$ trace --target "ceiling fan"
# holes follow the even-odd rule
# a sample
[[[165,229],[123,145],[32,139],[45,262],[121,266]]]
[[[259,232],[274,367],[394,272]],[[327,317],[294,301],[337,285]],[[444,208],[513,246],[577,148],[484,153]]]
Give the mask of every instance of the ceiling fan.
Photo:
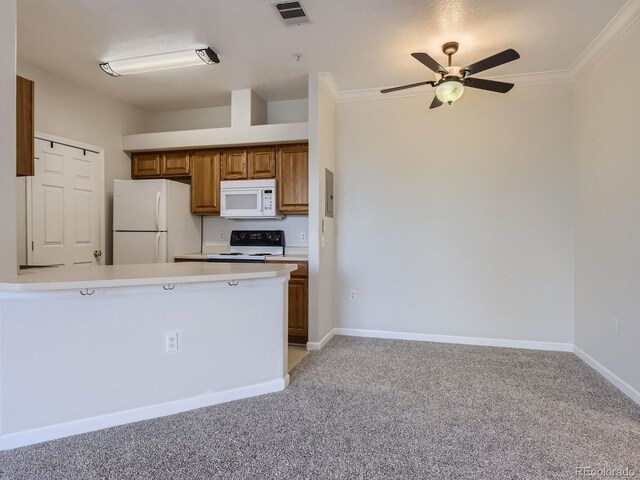
[[[451,104],[459,99],[463,95],[464,87],[476,88],[501,93],[506,93],[512,89],[515,84],[471,77],[470,76],[518,59],[520,55],[513,49],[508,49],[465,67],[452,66],[452,57],[458,50],[459,46],[458,42],[447,42],[442,47],[443,53],[448,56],[448,67],[444,67],[426,53],[419,52],[410,54],[435,73],[435,81],[425,81],[381,90],[382,94],[424,85],[430,85],[436,88],[435,96],[431,104],[430,109],[438,107],[445,103]]]

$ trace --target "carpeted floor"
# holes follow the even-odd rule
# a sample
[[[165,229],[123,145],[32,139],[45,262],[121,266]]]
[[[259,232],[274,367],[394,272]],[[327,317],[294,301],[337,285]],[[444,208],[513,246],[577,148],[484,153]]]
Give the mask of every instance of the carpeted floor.
[[[271,478],[450,479],[576,479],[575,467],[634,467],[640,477],[640,408],[572,354],[417,342],[336,337],[323,351],[309,353],[293,371],[291,385],[286,391],[0,453],[1,479],[208,479],[212,478],[265,479]]]

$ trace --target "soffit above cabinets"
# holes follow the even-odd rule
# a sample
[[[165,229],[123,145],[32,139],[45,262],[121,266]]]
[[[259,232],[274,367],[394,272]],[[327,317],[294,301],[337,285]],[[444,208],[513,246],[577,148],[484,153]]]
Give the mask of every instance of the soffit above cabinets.
[[[535,74],[543,72],[568,70],[625,5],[625,0],[515,0],[460,0],[435,2],[424,0],[393,2],[386,0],[304,0],[304,7],[313,22],[298,26],[285,26],[269,0],[234,1],[220,0],[192,0],[186,4],[170,0],[112,0],[105,2],[90,0],[67,0],[60,2],[41,0],[21,0],[18,4],[18,63],[32,64],[58,76],[78,82],[145,111],[164,111],[213,106],[228,105],[231,90],[249,88],[268,101],[307,97],[308,73],[330,72],[342,92],[377,88],[419,81],[425,76],[424,69],[408,55],[416,50],[437,55],[443,42],[455,40],[461,43],[456,61],[465,64],[503,50],[507,44],[523,56],[519,62],[492,70],[492,76]],[[219,55],[222,63],[211,68],[188,68],[113,78],[106,76],[98,66],[98,62],[210,45]]]

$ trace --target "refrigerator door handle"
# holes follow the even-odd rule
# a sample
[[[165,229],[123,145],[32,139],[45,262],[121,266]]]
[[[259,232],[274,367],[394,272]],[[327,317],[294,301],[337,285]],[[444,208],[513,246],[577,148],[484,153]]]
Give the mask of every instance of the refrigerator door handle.
[[[161,193],[159,190],[156,195],[156,225],[158,230],[160,230],[159,220],[160,214],[160,207]]]
[[[156,237],[156,263],[159,263],[160,261],[160,243],[161,233],[159,232],[157,232]]]

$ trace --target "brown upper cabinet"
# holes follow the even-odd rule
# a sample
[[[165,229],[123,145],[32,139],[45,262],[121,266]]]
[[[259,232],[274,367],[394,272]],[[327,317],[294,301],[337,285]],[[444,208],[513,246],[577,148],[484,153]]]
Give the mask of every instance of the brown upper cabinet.
[[[161,169],[161,176],[165,177],[176,176],[190,176],[190,153],[187,151],[176,151],[174,152],[166,152],[162,154]]]
[[[34,176],[34,157],[35,153],[34,140],[34,82],[20,76],[16,76],[16,176]]]
[[[226,149],[222,151],[222,167],[221,180],[266,179],[276,177],[276,156],[274,147],[250,147],[248,148],[238,148]]]
[[[140,152],[132,154],[132,167],[131,174],[132,178],[175,177],[184,177],[190,175],[189,151],[172,151],[170,152]]]
[[[308,145],[305,144],[301,145],[286,145],[277,147],[277,190],[278,212],[285,214],[308,214]]]
[[[161,171],[161,154],[158,152],[152,152],[148,153],[132,153],[131,160],[132,158],[132,169],[131,174],[132,178],[138,178],[159,176]]]
[[[225,149],[222,151],[221,166],[221,180],[238,180],[247,179],[247,150],[244,148],[236,148],[232,149]]]
[[[191,205],[193,214],[206,215],[215,215],[220,213],[220,174],[221,156],[219,150],[197,150],[190,153],[191,169]]]
[[[276,177],[276,156],[274,147],[254,147],[248,149],[248,179],[267,179]]]

